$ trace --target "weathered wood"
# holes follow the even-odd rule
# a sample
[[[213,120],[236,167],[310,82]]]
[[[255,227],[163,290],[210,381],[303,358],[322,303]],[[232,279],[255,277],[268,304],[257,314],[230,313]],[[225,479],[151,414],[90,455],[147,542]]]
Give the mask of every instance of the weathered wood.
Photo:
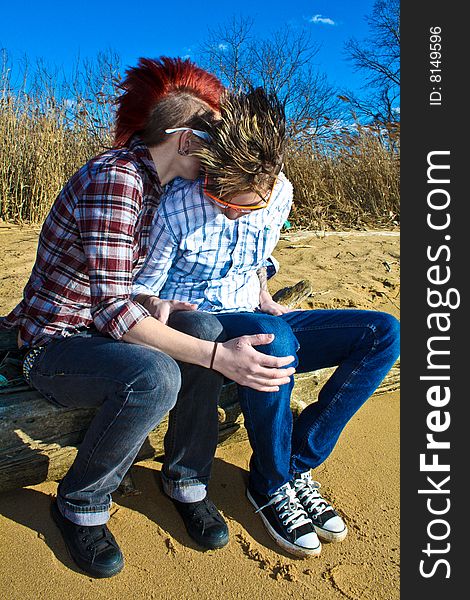
[[[273,296],[273,300],[290,308],[296,308],[313,293],[313,289],[312,284],[307,280],[302,280],[292,286],[286,287],[276,292]]]
[[[74,409],[59,407],[45,399],[37,392],[22,383],[14,387],[0,387],[0,492],[47,481],[60,479],[70,467],[96,409]],[[237,400],[237,387],[232,383],[224,386],[219,403],[219,445],[248,439],[240,407]],[[294,390],[291,405],[294,415],[298,414],[303,408],[317,399],[318,392],[335,369],[331,368],[304,374],[296,374]],[[166,418],[161,424],[150,433],[139,454],[138,459],[163,456],[163,441],[168,422]],[[399,388],[399,365],[397,362],[375,394]],[[0,332],[0,349],[8,347],[2,332]]]

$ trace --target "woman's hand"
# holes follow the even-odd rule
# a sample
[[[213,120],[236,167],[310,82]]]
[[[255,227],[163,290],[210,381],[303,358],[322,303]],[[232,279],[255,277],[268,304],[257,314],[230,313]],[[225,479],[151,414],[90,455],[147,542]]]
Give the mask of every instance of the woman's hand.
[[[264,290],[260,290],[260,308],[261,312],[272,315],[277,316],[288,313],[293,311],[291,309],[274,301],[268,291]]]
[[[257,351],[254,346],[270,344],[274,338],[274,334],[257,334],[242,336],[228,341],[218,345],[213,364],[213,368],[237,383],[261,391],[274,392],[279,390],[279,386],[288,383],[296,368],[286,366],[294,361],[294,356],[278,357],[270,356]]]
[[[294,356],[277,357],[267,355],[256,350],[256,346],[266,345],[272,342],[274,338],[274,334],[258,334],[241,336],[217,345],[212,368],[239,384],[261,391],[270,392],[277,392],[280,386],[288,383],[295,369],[286,365],[293,364]],[[123,341],[130,343],[135,343],[162,351],[178,361],[185,362],[209,368],[214,350],[214,342],[199,339],[178,331],[149,316],[136,324],[123,336]],[[166,304],[172,306],[167,300]]]
[[[172,312],[184,310],[187,311],[197,310],[197,305],[192,303],[175,300],[165,300],[161,299],[156,296],[144,296],[140,295],[135,299],[148,310],[151,316],[166,325],[168,321],[169,317]]]

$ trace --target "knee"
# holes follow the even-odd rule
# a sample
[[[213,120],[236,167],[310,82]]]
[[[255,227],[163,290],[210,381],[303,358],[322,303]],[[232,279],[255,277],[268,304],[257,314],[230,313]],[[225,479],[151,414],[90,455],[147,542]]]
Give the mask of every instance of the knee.
[[[226,339],[222,325],[215,315],[198,311],[179,311],[171,314],[168,324],[171,327],[196,338],[211,341],[225,341]]]
[[[383,350],[387,350],[396,361],[400,353],[400,322],[391,314],[382,312],[378,312],[374,323],[376,335],[378,339],[378,344]]]
[[[274,316],[269,316],[269,318],[265,318],[259,321],[259,331],[256,333],[268,333],[274,335],[274,339],[270,344],[263,346],[256,346],[260,351],[273,356],[286,356],[291,355],[295,356],[299,348],[299,344],[290,326],[281,318]]]
[[[161,352],[151,351],[147,351],[141,362],[130,387],[133,392],[137,392],[142,401],[148,408],[160,411],[165,408],[167,412],[173,408],[176,403],[177,398],[181,385],[181,374],[179,366],[173,358]]]

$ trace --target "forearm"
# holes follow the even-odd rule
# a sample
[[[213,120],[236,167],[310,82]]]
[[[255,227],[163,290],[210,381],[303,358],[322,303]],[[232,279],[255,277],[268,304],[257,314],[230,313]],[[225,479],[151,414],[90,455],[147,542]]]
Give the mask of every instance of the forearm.
[[[264,291],[268,292],[267,279],[267,271],[266,267],[261,267],[256,271],[257,273],[260,284],[260,291]]]
[[[139,344],[159,350],[167,354],[176,360],[201,366],[209,367],[214,346],[214,342],[202,340],[183,333],[169,327],[151,316],[142,320],[128,331],[122,338],[124,342]]]
[[[294,356],[280,357],[269,356],[255,350],[254,345],[263,345],[271,342],[274,337],[270,334],[260,334],[236,338],[217,345],[213,342],[198,339],[173,329],[150,317],[141,321],[126,333],[122,339],[126,342],[139,344],[162,351],[176,360],[208,368],[213,364],[213,368],[237,383],[261,391],[277,391],[280,385],[288,383],[295,369],[287,366],[294,360]]]

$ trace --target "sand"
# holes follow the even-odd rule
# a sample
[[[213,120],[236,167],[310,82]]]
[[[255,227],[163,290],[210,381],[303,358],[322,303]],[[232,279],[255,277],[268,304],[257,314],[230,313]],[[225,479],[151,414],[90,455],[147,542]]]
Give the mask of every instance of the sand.
[[[341,544],[324,544],[321,557],[298,559],[283,552],[271,539],[245,497],[244,488],[251,451],[248,442],[238,442],[218,448],[210,490],[211,496],[228,521],[231,540],[225,548],[215,551],[201,551],[189,538],[171,503],[163,496],[158,483],[160,463],[153,460],[138,462],[132,470],[139,494],[132,496],[115,495],[110,527],[120,544],[126,560],[125,570],[110,580],[95,580],[79,572],[70,558],[59,533],[49,516],[50,497],[55,494],[57,483],[49,482],[0,495],[0,599],[23,600],[116,599],[120,598],[186,600],[250,599],[394,600],[399,598],[399,393],[373,395],[349,423],[332,455],[313,475],[322,483],[322,490],[344,516],[349,528],[349,536]],[[271,293],[305,278],[313,284],[313,295],[302,304],[303,308],[340,308],[355,307],[387,311],[399,317],[400,246],[398,232],[352,232],[322,236],[309,232],[286,232],[274,254],[281,264],[281,271],[270,282]],[[0,224],[0,314],[4,314],[17,303],[34,259],[38,233],[37,228]]]

